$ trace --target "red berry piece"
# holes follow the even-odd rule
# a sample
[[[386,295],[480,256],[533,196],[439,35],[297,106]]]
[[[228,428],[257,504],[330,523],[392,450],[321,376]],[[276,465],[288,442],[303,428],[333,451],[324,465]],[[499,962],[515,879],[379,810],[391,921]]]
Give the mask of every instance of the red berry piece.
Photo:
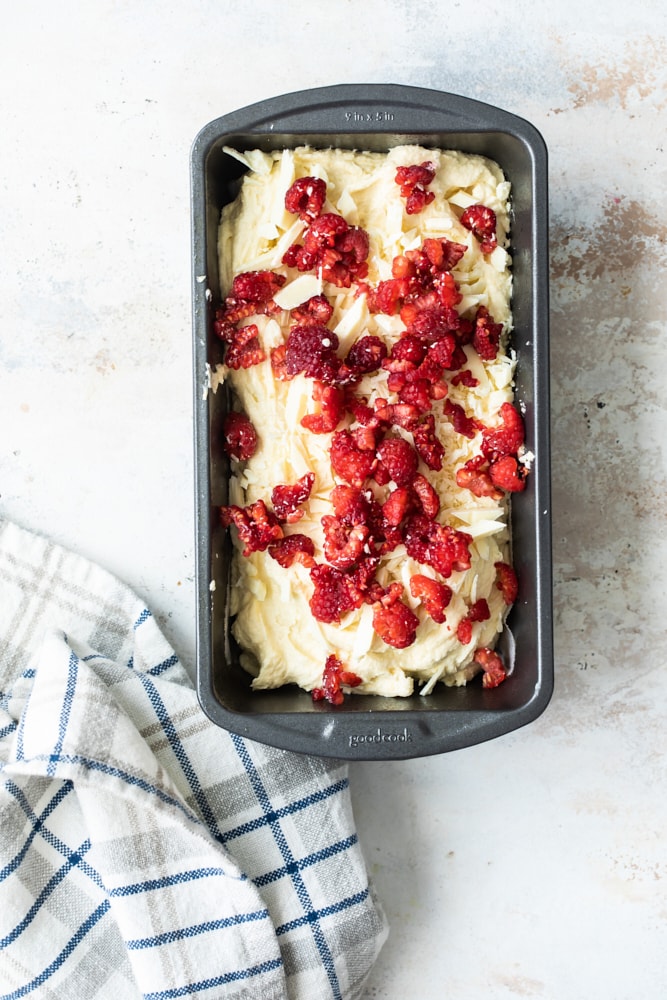
[[[343,686],[351,688],[359,686],[362,682],[362,678],[345,668],[341,661],[331,653],[326,660],[323,674],[321,687],[314,688],[312,692],[312,700],[317,701],[325,700],[334,705],[341,705],[344,700]]]
[[[469,548],[472,538],[466,533],[432,520],[422,515],[414,515],[408,519],[404,531],[404,540],[408,554],[418,562],[429,565],[447,579],[455,571],[462,571],[470,568],[471,562]]]
[[[246,414],[230,410],[225,416],[223,424],[223,447],[228,456],[238,461],[247,461],[255,452],[257,445],[257,436],[254,426]]]
[[[283,532],[277,517],[272,511],[268,510],[263,500],[261,499],[244,508],[233,505],[221,507],[220,512],[221,522],[225,526],[233,523],[244,546],[243,555],[248,556],[254,552],[265,551],[270,544],[283,537]]]
[[[511,455],[506,455],[489,465],[489,473],[492,483],[497,487],[508,492],[520,492],[525,489],[526,483],[527,469],[518,463],[517,459]]]
[[[410,580],[410,589],[412,596],[420,600],[426,611],[436,623],[441,624],[446,621],[445,609],[451,601],[452,591],[449,586],[422,574],[414,574]]]
[[[314,586],[314,590],[309,602],[311,611],[317,620],[324,623],[340,623],[340,617],[355,607],[355,601],[345,573],[332,566],[317,563],[310,571],[310,576]]]
[[[457,638],[462,645],[466,645],[472,640],[472,627],[473,623],[488,620],[490,616],[490,612],[487,601],[482,598],[474,603],[469,609],[467,614],[459,623],[457,627]]]
[[[476,650],[473,658],[475,662],[482,667],[483,673],[482,684],[484,688],[495,688],[506,679],[507,675],[502,659],[498,653],[486,647],[481,647]]]
[[[324,515],[321,520],[324,531],[324,553],[327,560],[330,564],[341,570],[349,569],[357,563],[363,554],[369,532],[369,528],[361,523],[350,528],[334,516]]]
[[[267,551],[282,567],[287,568],[298,562],[308,568],[315,566],[314,554],[315,550],[313,539],[303,534],[295,532],[280,539],[270,544]]]
[[[288,212],[299,216],[302,220],[309,222],[316,218],[320,213],[326,198],[326,184],[324,180],[313,177],[303,177],[297,179],[287,191],[285,197],[285,207]]]
[[[463,226],[474,234],[480,243],[480,248],[485,254],[493,251],[497,247],[496,230],[496,216],[493,210],[486,206],[479,204],[475,204],[466,209],[462,215],[460,221]]]
[[[336,475],[352,486],[360,488],[373,472],[377,464],[374,451],[364,450],[358,447],[350,431],[343,430],[334,432],[331,445],[330,454],[332,466]]]
[[[516,601],[518,593],[518,582],[515,570],[511,565],[503,562],[496,562],[495,567],[497,574],[496,586],[501,590],[505,604],[510,606]]]
[[[480,306],[477,311],[475,319],[475,324],[472,343],[479,356],[484,360],[491,361],[497,356],[502,330],[502,324],[494,322],[486,307]]]
[[[373,616],[373,627],[376,632],[386,644],[398,649],[406,648],[415,641],[419,620],[412,610],[399,599],[386,606],[379,602],[374,605]]]
[[[309,498],[315,479],[314,472],[307,472],[294,484],[278,484],[272,489],[271,501],[275,515],[281,522],[294,523],[302,517],[303,513],[299,508]]]
[[[435,166],[431,163],[426,161],[419,165],[399,166],[396,171],[395,180],[399,186],[401,194],[406,200],[406,214],[417,214],[434,199],[434,192],[425,190],[435,177]]]
[[[385,437],[378,446],[377,454],[382,467],[397,486],[405,486],[411,483],[417,471],[419,458],[413,447],[404,438],[394,437]]]

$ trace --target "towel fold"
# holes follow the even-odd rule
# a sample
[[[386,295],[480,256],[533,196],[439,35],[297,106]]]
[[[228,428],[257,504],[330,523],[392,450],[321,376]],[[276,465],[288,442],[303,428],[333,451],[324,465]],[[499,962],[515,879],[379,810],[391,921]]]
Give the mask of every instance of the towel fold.
[[[358,998],[388,932],[384,916],[371,886],[354,827],[346,765],[264,747],[218,729],[202,712],[187,674],[148,610],[132,591],[100,567],[12,523],[0,523],[0,1000],[30,996],[76,1000],[149,998],[343,1000]]]

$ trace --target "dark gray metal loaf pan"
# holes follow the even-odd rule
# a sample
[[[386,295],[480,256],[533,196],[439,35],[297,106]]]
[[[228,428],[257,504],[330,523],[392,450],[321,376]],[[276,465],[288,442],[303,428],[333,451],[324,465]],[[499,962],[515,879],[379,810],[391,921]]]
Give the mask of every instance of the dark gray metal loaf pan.
[[[196,500],[197,686],[201,707],[215,723],[231,732],[284,749],[334,758],[386,760],[425,756],[463,748],[509,733],[535,720],[548,705],[553,686],[549,392],[547,151],[541,136],[530,123],[499,108],[447,93],[395,85],[340,85],[284,95],[249,106],[208,123],[197,135],[191,153]],[[292,688],[253,692],[231,635],[227,603],[231,549],[228,533],[220,526],[219,507],[227,502],[228,467],[216,433],[226,407],[225,391],[206,392],[207,370],[222,360],[222,345],[212,332],[213,313],[221,292],[218,279],[217,236],[221,207],[235,197],[243,166],[222,148],[273,150],[308,144],[316,148],[339,147],[383,152],[405,143],[484,154],[500,164],[512,185],[513,346],[517,354],[516,397],[524,416],[527,446],[535,455],[526,491],[513,495],[511,521],[513,560],[521,585],[507,624],[516,647],[513,673],[498,688],[485,690],[477,680],[456,689],[439,685],[431,696],[402,699],[353,695],[341,707],[313,701],[308,693]]]

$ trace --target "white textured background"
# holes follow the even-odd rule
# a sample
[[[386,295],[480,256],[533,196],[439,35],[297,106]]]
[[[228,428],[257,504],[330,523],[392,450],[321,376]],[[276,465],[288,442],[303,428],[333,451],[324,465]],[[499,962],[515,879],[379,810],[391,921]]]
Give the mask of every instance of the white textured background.
[[[367,1000],[545,998],[549,1000],[660,1000],[667,995],[667,796],[665,731],[667,719],[667,246],[667,18],[662,1],[529,3],[350,0],[236,3],[108,0],[1,3],[0,64],[0,513],[89,556],[124,579],[146,598],[178,652],[191,663],[194,649],[192,427],[190,347],[189,148],[205,122],[252,102],[302,88],[349,82],[397,82],[450,91],[499,105],[534,122],[550,151],[556,693],[544,716],[526,729],[483,746],[428,760],[351,767],[359,833],[393,929],[368,986]]]

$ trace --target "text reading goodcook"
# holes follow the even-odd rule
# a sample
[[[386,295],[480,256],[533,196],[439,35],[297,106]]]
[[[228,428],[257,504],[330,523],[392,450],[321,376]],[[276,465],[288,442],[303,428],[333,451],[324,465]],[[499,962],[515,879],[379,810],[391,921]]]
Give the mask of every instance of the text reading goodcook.
[[[349,743],[350,747],[354,748],[364,744],[395,743],[405,743],[412,742],[413,738],[411,733],[405,728],[400,732],[384,732],[379,727],[376,731],[366,734],[353,734],[349,736]]]

